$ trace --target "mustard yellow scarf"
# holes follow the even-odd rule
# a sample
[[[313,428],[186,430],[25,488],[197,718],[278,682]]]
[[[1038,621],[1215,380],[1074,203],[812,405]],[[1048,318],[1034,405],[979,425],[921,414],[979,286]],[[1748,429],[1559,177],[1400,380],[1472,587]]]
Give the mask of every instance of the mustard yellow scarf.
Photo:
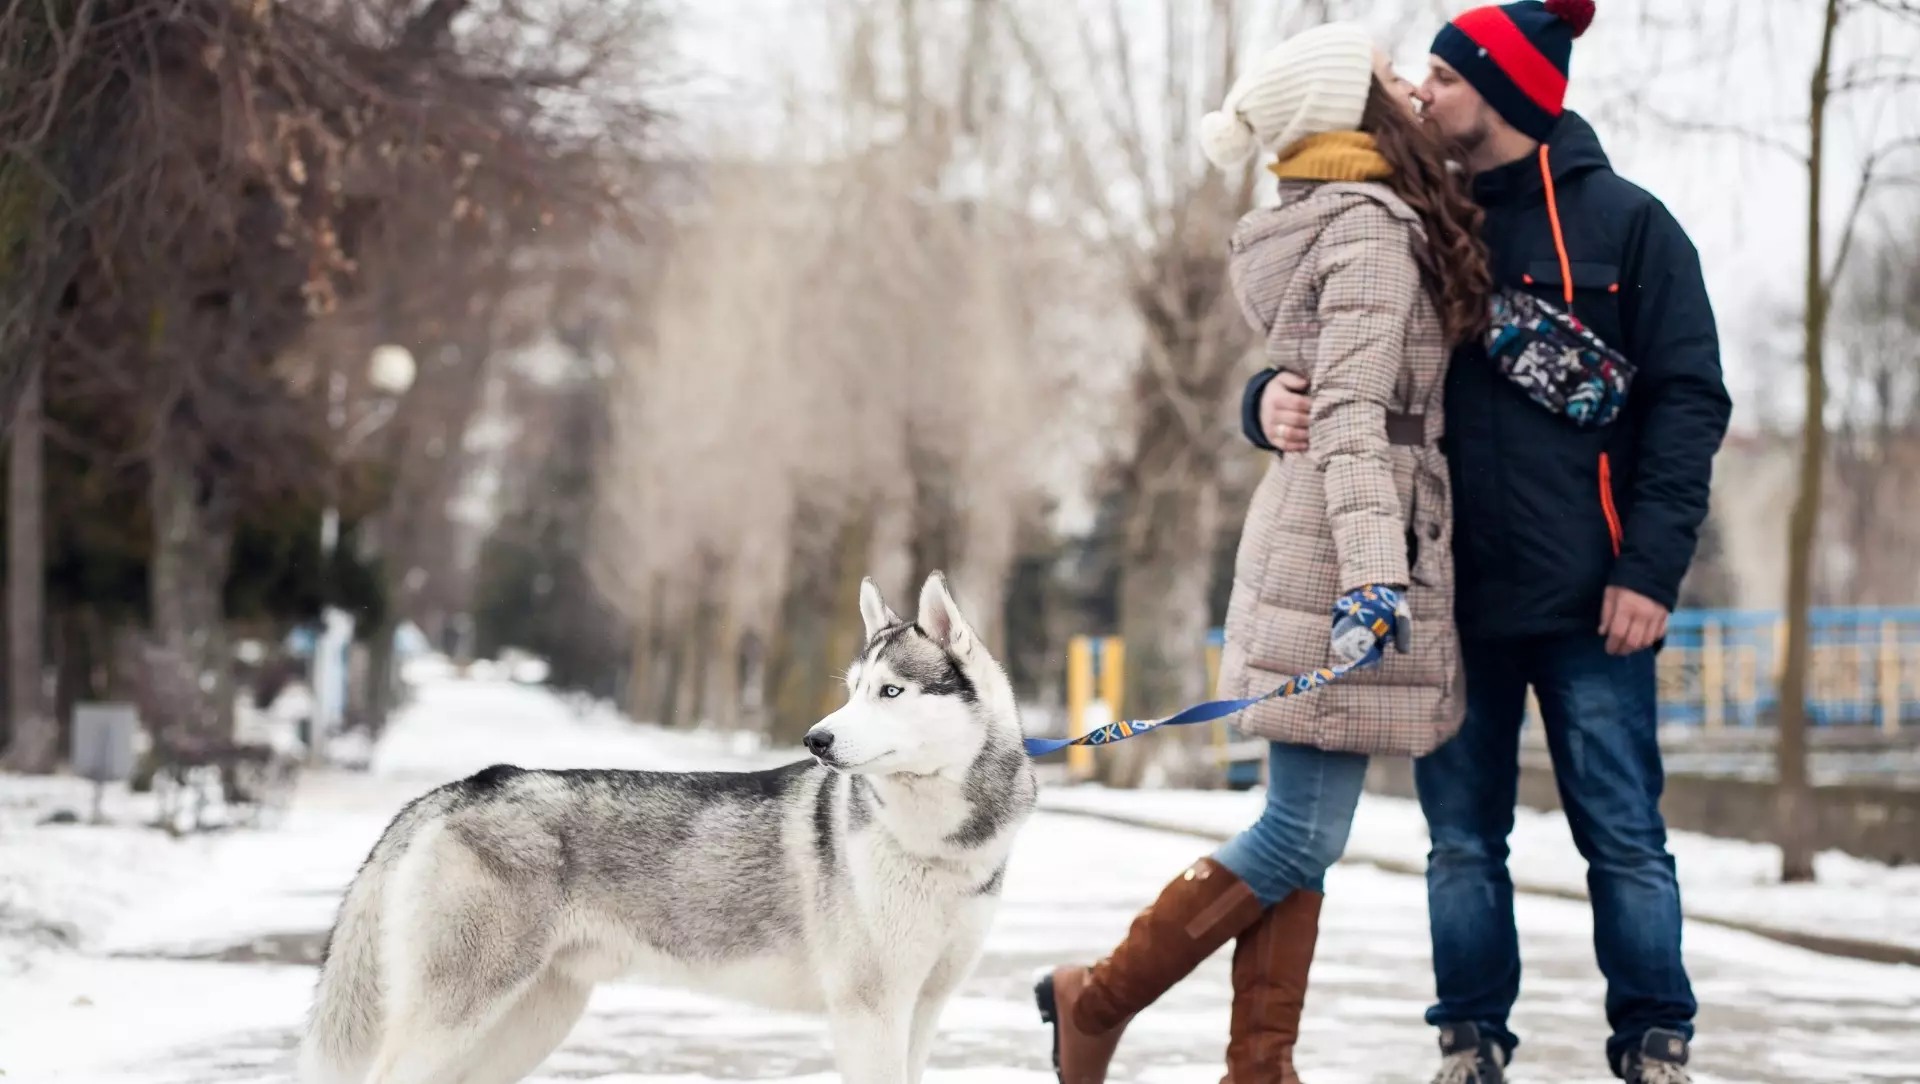
[[[1279,178],[1321,181],[1366,181],[1383,179],[1393,173],[1392,167],[1380,153],[1372,136],[1364,132],[1345,131],[1318,134],[1303,139],[1290,148],[1287,155],[1267,167]]]

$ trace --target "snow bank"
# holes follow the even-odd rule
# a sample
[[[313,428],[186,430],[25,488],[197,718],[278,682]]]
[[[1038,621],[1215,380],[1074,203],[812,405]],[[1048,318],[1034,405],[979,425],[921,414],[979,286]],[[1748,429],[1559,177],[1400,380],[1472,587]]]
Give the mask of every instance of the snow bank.
[[[1815,884],[1779,884],[1780,851],[1773,845],[1715,838],[1691,832],[1671,832],[1668,840],[1681,881],[1683,908],[1688,915],[1757,924],[1814,935],[1871,940],[1920,949],[1920,866],[1892,867],[1832,851],[1817,857]],[[1121,791],[1087,785],[1050,788],[1043,793],[1043,807],[1139,817],[1216,836],[1239,831],[1260,814],[1264,791]],[[1564,813],[1517,809],[1509,867],[1517,881],[1584,893],[1586,865],[1572,845]],[[1348,860],[1384,862],[1424,869],[1429,840],[1417,801],[1367,794],[1361,801],[1347,851]]]
[[[674,770],[771,765],[801,755],[725,734],[677,731],[631,722],[603,703],[562,699],[546,689],[511,682],[451,679],[424,681],[373,755],[372,775],[323,771],[303,775],[299,807],[274,829],[197,834],[175,839],[146,825],[157,817],[157,797],[129,793],[123,783],[105,788],[104,825],[40,823],[58,809],[90,818],[93,784],[77,778],[0,775],[0,976],[21,973],[38,953],[69,950],[103,951],[137,941],[152,929],[199,929],[220,942],[285,921],[285,912],[250,916],[243,901],[268,899],[258,886],[291,884],[312,890],[305,917],[329,925],[330,893],[348,880],[379,826],[412,794],[503,761],[531,768],[587,767]],[[211,882],[231,882],[234,905],[198,917],[179,908],[203,906],[204,892],[184,893],[193,903],[170,903],[182,888]],[[353,858],[344,869],[314,856],[344,854]],[[342,847],[340,833],[352,835],[353,845]],[[312,802],[315,787],[327,793]]]

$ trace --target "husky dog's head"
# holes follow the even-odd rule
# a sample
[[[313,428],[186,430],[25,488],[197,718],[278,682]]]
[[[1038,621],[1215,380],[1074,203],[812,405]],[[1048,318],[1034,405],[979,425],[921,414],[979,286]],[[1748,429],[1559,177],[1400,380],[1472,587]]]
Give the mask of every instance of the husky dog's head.
[[[989,743],[1019,742],[1020,728],[1010,681],[960,612],[941,573],[934,572],[921,588],[917,618],[909,623],[892,611],[871,579],[862,581],[860,603],[867,639],[860,656],[847,673],[848,703],[810,728],[803,743],[821,764],[840,771],[863,775],[964,775]]]

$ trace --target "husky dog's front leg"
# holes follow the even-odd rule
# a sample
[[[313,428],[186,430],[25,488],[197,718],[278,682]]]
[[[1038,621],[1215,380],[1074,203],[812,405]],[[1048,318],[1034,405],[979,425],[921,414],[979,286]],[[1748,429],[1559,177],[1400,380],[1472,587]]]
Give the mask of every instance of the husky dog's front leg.
[[[830,1008],[830,1022],[836,1063],[845,1084],[904,1084],[908,1081],[909,1023],[907,1016],[890,1005],[880,1009],[870,1005],[845,1005]]]
[[[923,1079],[930,1057],[932,1043],[937,1033],[940,1017],[958,982],[949,981],[942,983],[937,975],[922,992],[914,1010],[909,1039],[908,1064],[908,1084],[918,1084]]]
[[[908,1081],[912,1084],[919,1084],[929,1063],[931,1050],[945,1006],[976,965],[984,935],[963,936],[944,953],[922,986],[915,1005],[910,1034]]]

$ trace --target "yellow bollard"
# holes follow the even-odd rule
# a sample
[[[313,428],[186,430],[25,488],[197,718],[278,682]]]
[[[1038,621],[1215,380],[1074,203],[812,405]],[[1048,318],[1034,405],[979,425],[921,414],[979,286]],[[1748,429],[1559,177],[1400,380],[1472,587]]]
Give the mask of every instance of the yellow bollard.
[[[1881,625],[1879,651],[1878,682],[1880,698],[1881,729],[1890,736],[1899,730],[1901,709],[1901,664],[1897,626],[1893,620],[1884,620]]]
[[[1092,640],[1087,635],[1071,637],[1068,647],[1067,674],[1067,734],[1071,737],[1080,737],[1085,733],[1087,706],[1093,695],[1094,681]],[[1080,773],[1091,766],[1090,749],[1084,746],[1070,746],[1067,751],[1067,765],[1070,778],[1078,778]]]

